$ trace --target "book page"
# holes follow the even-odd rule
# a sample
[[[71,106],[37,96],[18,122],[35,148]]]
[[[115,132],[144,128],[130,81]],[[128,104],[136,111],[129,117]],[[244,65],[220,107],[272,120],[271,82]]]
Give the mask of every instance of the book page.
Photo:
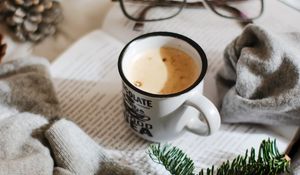
[[[284,3],[290,7],[294,9],[299,11],[300,13],[300,1],[298,0],[279,0]]]
[[[51,67],[51,71],[58,97],[61,103],[63,115],[76,123],[90,136],[100,145],[109,150],[112,156],[124,163],[141,170],[146,174],[153,175],[169,174],[162,166],[155,163],[150,159],[146,152],[148,147],[151,143],[136,136],[127,125],[123,117],[122,109],[121,81],[117,69],[117,64],[118,56],[123,46],[119,42],[100,31],[96,31],[86,36],[80,40],[56,60]],[[182,149],[195,161],[195,165],[198,169],[211,167],[211,165],[219,165],[224,161],[231,160],[239,154],[244,154],[246,149],[253,147],[258,148],[258,146],[263,139],[276,138],[281,152],[285,150],[290,140],[283,136],[263,127],[256,125],[233,125],[223,124],[219,132],[211,136],[205,137],[201,137],[187,132],[177,139],[167,142]]]

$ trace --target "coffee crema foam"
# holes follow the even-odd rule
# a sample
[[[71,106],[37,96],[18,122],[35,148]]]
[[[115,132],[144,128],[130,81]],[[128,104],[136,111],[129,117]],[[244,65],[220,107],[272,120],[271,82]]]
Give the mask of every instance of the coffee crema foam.
[[[171,94],[179,92],[184,90],[191,86],[195,82],[199,76],[200,72],[200,67],[196,61],[186,53],[178,49],[169,47],[160,47],[162,48],[147,50],[147,51],[137,55],[134,59],[133,63],[129,67],[129,71],[127,75],[128,80],[135,86],[140,89],[147,92],[155,94]]]

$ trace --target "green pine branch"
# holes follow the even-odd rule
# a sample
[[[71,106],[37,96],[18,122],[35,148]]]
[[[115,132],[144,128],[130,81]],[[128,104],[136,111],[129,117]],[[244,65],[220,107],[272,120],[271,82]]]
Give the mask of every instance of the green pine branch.
[[[259,175],[275,175],[283,173],[289,173],[290,159],[285,155],[279,153],[276,143],[276,140],[272,141],[270,139],[266,140],[263,140],[259,148],[257,156],[254,148],[252,148],[250,152],[247,149],[244,156],[240,155],[231,161],[227,161],[223,163],[220,167],[216,169],[212,165],[212,168],[203,169],[197,174],[200,175]],[[183,151],[176,147],[169,145],[151,144],[148,150],[148,153],[151,159],[157,163],[161,164],[173,175],[197,175],[193,172],[195,171],[194,163]]]
[[[175,147],[171,147],[170,145],[165,145],[161,147],[160,144],[151,144],[149,150],[149,155],[151,159],[157,163],[164,165],[167,170],[173,175],[189,175],[193,174],[194,169],[194,165],[193,160],[192,160],[181,150]]]

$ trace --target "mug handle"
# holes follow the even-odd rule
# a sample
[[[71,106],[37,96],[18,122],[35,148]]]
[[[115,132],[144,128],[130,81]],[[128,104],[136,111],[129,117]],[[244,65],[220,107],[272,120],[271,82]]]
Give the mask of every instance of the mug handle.
[[[189,131],[196,134],[201,135],[210,135],[214,133],[220,128],[221,122],[220,115],[217,108],[215,106],[210,100],[205,97],[201,95],[194,95],[185,101],[184,106],[189,106],[194,108],[199,111],[199,115],[197,116],[191,116],[191,118],[186,125],[185,128]],[[201,116],[203,116],[203,118],[206,122],[206,127],[203,126],[205,122],[201,121]]]

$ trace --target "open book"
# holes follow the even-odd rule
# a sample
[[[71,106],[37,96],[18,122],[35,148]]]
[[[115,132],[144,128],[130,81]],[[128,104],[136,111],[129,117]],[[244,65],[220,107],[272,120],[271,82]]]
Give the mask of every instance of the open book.
[[[132,31],[133,23],[125,18],[116,4],[110,11],[101,30],[95,31],[83,37],[57,59],[52,65],[51,70],[58,96],[65,116],[76,122],[82,128],[97,142],[102,146],[110,150],[113,155],[128,164],[142,170],[147,174],[167,174],[165,169],[151,161],[146,153],[147,148],[151,143],[136,136],[126,124],[123,117],[122,108],[121,81],[117,69],[118,56],[124,45],[136,36],[146,32],[162,30],[183,34],[198,42],[207,54],[209,65],[204,84],[204,94],[218,106],[222,97],[215,82],[216,73],[222,65],[222,56],[225,46],[232,40],[241,33],[242,29],[237,22],[221,18],[204,9],[189,9],[173,19],[146,24],[143,32]],[[229,124],[222,124],[220,132],[208,137],[201,137],[191,133],[187,133],[175,140],[168,142],[183,149],[195,162],[197,169],[210,167],[212,165],[220,165],[223,161],[230,160],[240,154],[244,154],[245,150],[252,147],[257,148],[263,139],[276,138],[280,151],[284,152],[297,133],[298,127],[283,127],[277,128],[255,125]],[[281,31],[300,30],[300,25],[292,23],[300,18],[300,13],[292,11],[287,7],[276,1],[266,1],[266,7],[272,6],[266,9],[265,15],[256,22],[270,30]],[[281,17],[272,20],[273,11],[279,11],[281,16],[290,16],[296,19],[290,22]]]

